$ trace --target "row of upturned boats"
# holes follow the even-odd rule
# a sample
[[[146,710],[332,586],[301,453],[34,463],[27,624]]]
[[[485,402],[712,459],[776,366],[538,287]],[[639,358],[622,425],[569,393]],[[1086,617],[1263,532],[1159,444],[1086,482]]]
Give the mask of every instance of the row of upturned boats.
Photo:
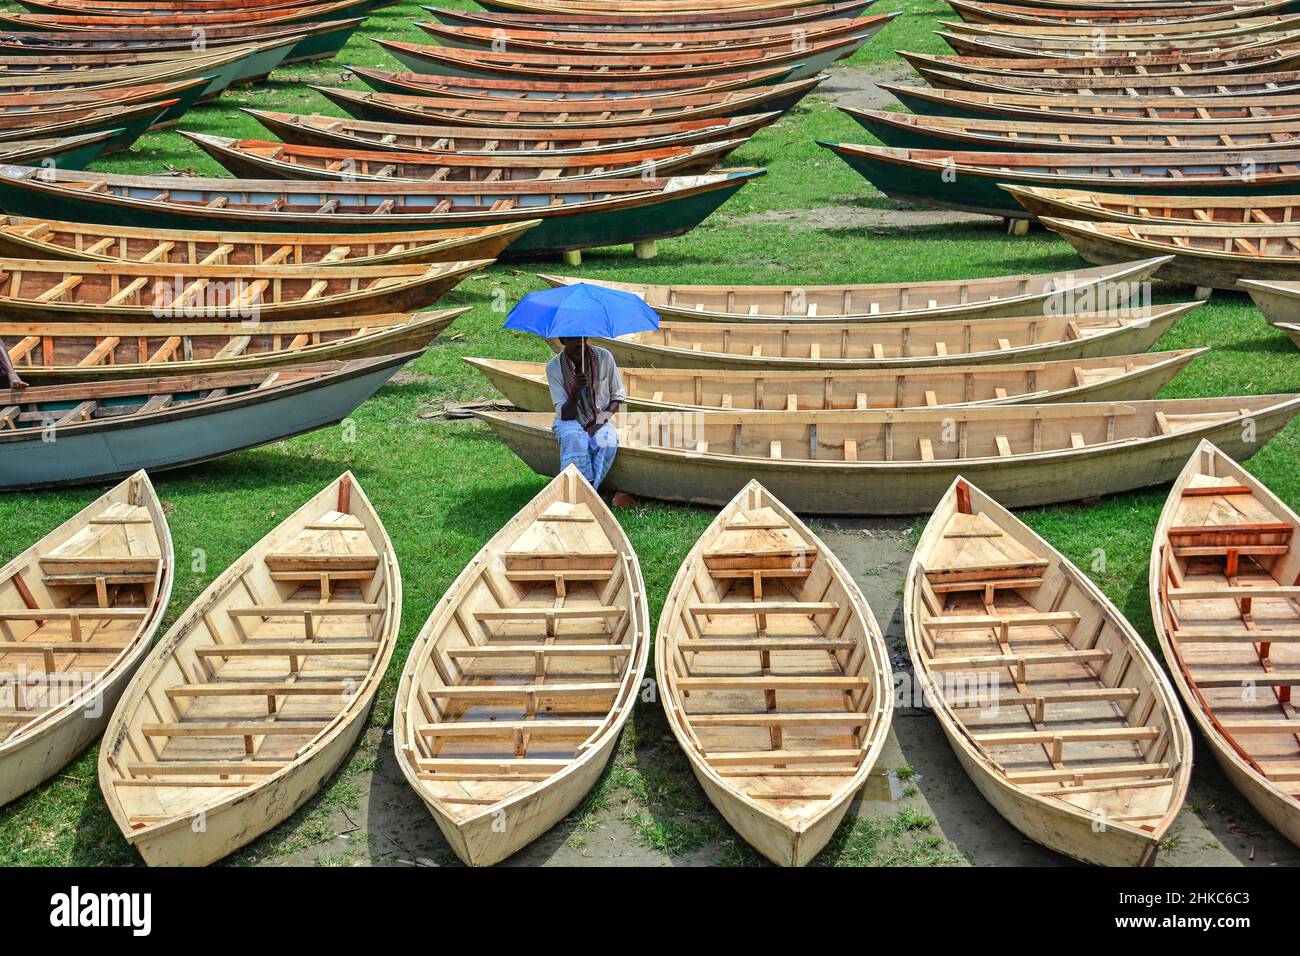
[[[12,800],[54,773],[100,735],[99,786],[122,833],[151,865],[201,865],[216,861],[280,823],[322,786],[356,742],[394,650],[403,609],[401,570],[378,513],[349,473],[304,504],[214,580],[151,649],[169,600],[176,565],[164,510],[145,472],[136,473],[0,569],[0,804]],[[1114,866],[1150,863],[1183,803],[1192,765],[1192,739],[1174,688],[1134,628],[1088,577],[985,492],[960,475],[941,493],[912,559],[904,594],[907,644],[920,686],[967,774],[995,808],[1030,838],[1085,862]],[[490,865],[521,849],[571,812],[601,775],[638,698],[650,651],[650,621],[640,563],[618,521],[572,465],[548,484],[475,555],[425,621],[402,670],[392,727],[398,763],[458,856],[468,864]],[[703,790],[738,833],[767,858],[784,866],[808,864],[828,842],[882,752],[896,693],[884,637],[852,576],[807,526],[756,479],[724,506],[686,557],[662,606],[654,648],[660,701]],[[1152,542],[1150,596],[1157,633],[1177,691],[1233,785],[1288,839],[1300,841],[1300,758],[1289,692],[1300,679],[1289,651],[1299,637],[1297,515],[1220,449],[1203,440],[1179,469]]]

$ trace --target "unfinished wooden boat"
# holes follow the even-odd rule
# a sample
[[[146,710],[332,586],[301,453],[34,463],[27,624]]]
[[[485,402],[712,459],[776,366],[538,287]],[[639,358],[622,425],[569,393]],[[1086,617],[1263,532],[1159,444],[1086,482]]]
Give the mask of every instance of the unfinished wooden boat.
[[[1087,95],[1172,98],[1177,97],[1266,97],[1300,94],[1300,71],[1229,73],[1188,73],[1175,76],[1169,74],[1114,76],[1068,76],[1028,73],[999,75],[968,72],[964,73],[920,67],[918,72],[927,83],[936,88],[1008,94],[1033,94],[1075,97]]]
[[[545,13],[510,13],[422,6],[440,22],[450,26],[495,26],[534,29],[617,32],[627,30],[684,31],[768,28],[817,23],[817,21],[858,17],[874,0],[850,0],[846,2],[777,8],[765,11],[752,11],[720,9],[686,13],[640,12],[619,7],[590,13],[577,13],[548,8]]]
[[[0,615],[6,634],[0,670],[0,807],[19,797],[58,772],[100,735],[126,684],[146,654],[169,604],[175,569],[173,547],[165,512],[147,475],[141,470],[108,491],[0,568]]]
[[[1293,649],[1300,627],[1295,598],[1300,559],[1296,549],[1298,516],[1272,491],[1207,439],[1195,450],[1171,489],[1156,530],[1150,561],[1149,590],[1155,631],[1176,686],[1223,773],[1249,803],[1290,841],[1300,844],[1300,806],[1297,802],[1298,743],[1288,724],[1294,719],[1290,698],[1296,677]]]
[[[822,143],[887,196],[920,204],[1006,218],[1026,218],[1027,210],[1006,190],[1010,186],[1033,186],[1125,192],[1141,195],[1240,196],[1300,193],[1300,149],[1186,152],[1118,152],[1104,156],[1064,152],[961,152],[874,147],[839,143]]]
[[[849,322],[891,322],[898,319],[987,318],[1030,314],[1038,308],[1044,313],[1067,310],[1065,298],[1077,304],[1088,302],[1103,308],[1121,307],[1141,292],[1143,282],[1153,274],[1161,259],[1131,261],[1120,267],[968,279],[850,285],[760,285],[748,286],[660,285],[538,274],[539,278],[554,287],[582,282],[638,295],[663,317],[691,322],[789,322],[795,318]]]
[[[621,413],[618,424],[621,447],[603,487],[649,498],[700,504],[725,503],[751,479],[758,479],[800,514],[915,514],[930,510],[958,474],[976,478],[1010,507],[1028,507],[1116,493],[1170,480],[1203,437],[1250,456],[1300,412],[1300,394],[1110,403],[947,407],[931,409],[769,412],[721,411],[683,417],[681,411]],[[556,474],[560,461],[551,412],[476,412],[527,465],[540,474]]]
[[[181,131],[183,135],[237,177],[384,182],[401,181],[441,184],[445,182],[498,183],[647,178],[709,172],[745,141],[741,140],[659,147],[576,156],[544,155],[514,156],[408,153],[297,145],[257,140],[245,140]]]
[[[1008,79],[1012,84],[1019,76],[1093,77],[1156,76],[1168,74],[1177,76],[1279,72],[1297,69],[1300,65],[1300,46],[1293,44],[1282,46],[1249,44],[1213,52],[1173,53],[1162,55],[1127,55],[1049,58],[1041,57],[1016,58],[947,56],[898,51],[915,69],[948,73],[977,74]]]
[[[515,0],[489,0],[478,5],[492,12],[553,14],[559,16],[579,14],[607,14],[625,12],[637,15],[688,15],[709,17],[721,12],[766,16],[783,15],[794,10],[809,8],[820,9],[823,5],[799,0],[721,0],[706,4],[698,0],[640,0],[636,3],[612,8],[606,0]]]
[[[737,117],[604,128],[508,129],[373,122],[331,116],[290,114],[243,108],[285,143],[309,146],[399,152],[485,156],[586,156],[601,153],[746,139],[781,116],[776,111]]]
[[[879,84],[911,110],[933,116],[986,120],[1092,124],[1105,128],[1115,124],[1164,125],[1176,124],[1192,134],[1198,129],[1214,128],[1225,123],[1243,127],[1249,123],[1268,123],[1300,119],[1300,95],[1196,96],[1143,96],[1086,94],[1081,96],[1006,93],[1002,94],[962,90],[948,90]]]
[[[151,16],[158,17],[194,13],[194,5],[188,0],[21,0],[18,5],[29,12],[53,14],[125,16]],[[202,10],[210,12],[280,11],[293,10],[318,13],[317,17],[327,19],[338,14],[329,11],[329,4],[300,2],[300,0],[205,0]],[[395,4],[395,0],[358,0],[353,5],[356,16]]]
[[[177,119],[197,101],[204,88],[204,77],[196,77],[168,83],[149,83],[126,87],[61,89],[50,91],[26,91],[14,94],[0,93],[0,119],[14,123],[26,122],[33,130],[44,130],[49,125],[73,119],[91,109],[132,105],[158,105],[160,110],[154,125],[169,124]]]
[[[590,53],[670,53],[684,51],[715,52],[727,50],[789,49],[796,40],[810,45],[851,36],[871,36],[898,14],[827,21],[793,26],[715,31],[640,31],[610,31],[582,32],[508,27],[452,26],[430,23],[416,24],[445,47],[464,49],[492,49],[503,42],[510,50],[543,53],[585,52]]]
[[[1126,261],[1133,255],[1159,251],[1172,257],[1155,274],[1160,278],[1201,288],[1240,291],[1239,279],[1287,280],[1300,278],[1300,225],[1213,226],[1194,223],[1171,225],[1077,221],[1046,217],[1039,222],[1069,241],[1084,259],[1097,264]]]
[[[1108,10],[1072,8],[1068,7],[979,2],[979,0],[948,0],[948,4],[965,22],[974,23],[1062,26],[1077,25],[1097,27],[1144,24],[1207,23],[1244,17],[1292,15],[1295,11],[1293,0],[1273,0],[1263,3],[1213,2],[1170,5],[1147,4]]]
[[[781,866],[806,866],[828,843],[881,754],[893,714],[893,676],[882,632],[853,577],[824,543],[786,506],[756,480],[745,485],[697,540],[680,567],[659,618],[655,670],[668,723],[708,798],[742,838],[769,860]]]
[[[1151,398],[1206,348],[1171,352],[1016,364],[885,370],[681,370],[658,368],[619,368],[628,397],[625,405],[632,411],[696,411],[745,410],[779,412],[818,409],[895,408],[979,404],[1007,404],[1102,401]],[[473,366],[514,405],[526,411],[554,411],[543,363],[467,357],[463,360]]]
[[[736,91],[779,84],[788,71],[782,68],[757,70],[710,77],[665,79],[629,77],[613,77],[599,82],[566,80],[560,72],[553,78],[525,80],[441,76],[410,71],[393,71],[351,66],[348,70],[376,91],[404,95],[467,99],[508,100],[572,100],[632,97],[642,98]]]
[[[0,489],[43,488],[83,484],[121,476],[142,468],[152,471],[188,466],[332,425],[346,418],[420,351],[364,358],[191,375],[111,380],[0,390]]]
[[[101,131],[47,139],[25,139],[0,142],[0,163],[38,164],[49,163],[49,168],[59,167],[74,170],[84,169],[110,145],[119,141],[120,130],[109,129]]]
[[[115,261],[111,262],[46,261],[0,258],[0,309],[6,319],[25,321],[79,321],[89,317],[146,323],[169,319],[235,318],[261,321],[358,315],[391,311],[412,311],[432,304],[469,274],[489,266],[492,260],[388,266],[187,266]]]
[[[346,758],[360,734],[394,648],[402,611],[402,586],[397,558],[379,516],[351,474],[345,472],[226,569],[173,625],[141,667],[111,719],[99,755],[100,788],[123,835],[150,865],[202,865],[216,861],[277,825],[313,796]],[[203,828],[191,825],[201,815]]]
[[[1075,220],[1093,220],[1141,224],[1243,225],[1250,226],[1300,222],[1300,201],[1289,195],[1275,196],[1257,195],[1205,197],[1172,195],[1129,195],[1078,190],[1006,185],[1005,190],[1033,216]]]
[[[902,319],[896,322],[851,326],[833,322],[776,324],[663,322],[658,330],[611,339],[592,339],[612,351],[620,367],[699,369],[879,369],[943,367],[1084,358],[1143,352],[1198,302],[1091,313],[1068,313],[1049,308],[1018,317],[935,320]]]
[[[918,681],[960,763],[979,791],[1006,820],[1031,839],[1059,853],[1103,867],[1150,864],[1186,797],[1193,758],[1190,731],[1160,667],[1136,630],[1087,575],[971,481],[958,476],[936,506],[916,548],[904,588],[906,642]]]
[[[946,33],[1008,40],[1017,43],[1095,38],[1105,41],[1112,39],[1155,40],[1170,40],[1241,36],[1300,28],[1300,15],[1275,15],[1269,16],[1245,16],[1209,22],[1193,20],[1166,22],[1070,25],[998,23],[985,24],[962,21],[941,21],[940,25]]]
[[[0,149],[4,149],[10,142],[25,140],[37,135],[49,139],[104,133],[109,134],[104,140],[100,152],[109,153],[128,148],[175,104],[176,100],[164,100],[159,102],[117,106],[95,107],[88,109],[62,112],[62,120],[34,125],[25,116],[7,117],[0,109]]]
[[[1238,283],[1238,287],[1248,292],[1254,302],[1269,323],[1279,327],[1294,327],[1300,320],[1300,282],[1294,281],[1242,279]]]
[[[194,265],[256,266],[355,266],[445,263],[494,259],[537,221],[473,228],[356,234],[210,232],[92,224],[0,215],[0,256],[28,259]]]
[[[1300,117],[1270,121],[1224,122],[1198,128],[1179,123],[1161,124],[1129,124],[1117,129],[1100,123],[1013,121],[1003,118],[971,119],[916,115],[839,106],[842,110],[888,147],[911,149],[1098,153],[1113,154],[1128,151],[1206,152],[1217,149],[1247,151],[1293,147],[1300,144]]]
[[[54,216],[70,220],[215,230],[233,227],[240,231],[371,232],[379,224],[394,229],[408,228],[479,227],[528,221],[536,224],[505,250],[506,257],[654,240],[687,233],[763,169],[733,169],[716,174],[658,179],[623,179],[582,182],[510,183],[489,188],[477,183],[439,183],[435,190],[421,183],[336,183],[131,176],[0,165],[0,207],[19,215]]]
[[[579,804],[603,772],[635,704],[648,662],[650,631],[644,583],[638,558],[615,516],[572,465],[527,504],[477,553],[438,603],[417,638],[403,670],[394,713],[393,737],[399,767],[429,809],[452,850],[468,865],[485,866],[503,860],[546,832]]]
[[[67,31],[74,32],[161,27],[170,28],[178,27],[195,28],[292,25],[311,21],[348,19],[365,13],[364,4],[351,0],[334,0],[309,5],[235,9],[185,8],[152,14],[128,13],[124,15],[101,10],[92,12],[85,11],[45,13],[0,13],[0,31]]]
[[[50,323],[0,321],[0,338],[24,380],[36,386],[254,370],[268,374],[284,366],[396,354],[422,350],[468,308],[463,309],[270,322],[164,322],[119,324],[99,321]]]
[[[753,11],[721,9],[688,13],[640,12],[619,7],[588,13],[572,12],[548,8],[544,13],[510,13],[422,6],[439,21],[450,26],[494,26],[537,29],[616,32],[626,30],[684,31],[703,30],[750,29],[817,23],[817,21],[858,17],[874,0],[848,0],[848,2],[815,4],[805,6],[776,8],[765,11]]]
[[[786,68],[784,82],[813,77],[839,59],[858,50],[879,27],[868,29],[864,35],[812,43],[801,49],[797,44],[774,48],[711,52],[650,53],[640,54],[559,52],[543,53],[458,49],[385,40],[382,46],[409,70],[443,76],[508,79],[562,79],[566,81],[603,82],[619,76],[634,79],[675,79],[726,75],[763,69]]]
[[[602,99],[517,101],[488,98],[473,100],[444,97],[412,96],[321,87],[312,87],[351,116],[361,120],[447,126],[454,125],[516,129],[524,127],[550,129],[563,127],[600,128],[736,117],[757,112],[781,112],[791,107],[820,84],[820,77],[753,90],[665,96]]]
[[[1169,55],[1181,50],[1191,53],[1203,53],[1227,50],[1239,50],[1256,43],[1275,45],[1294,44],[1300,37],[1296,27],[1254,33],[1201,36],[1159,37],[1150,38],[1102,36],[1098,38],[997,37],[938,31],[938,35],[960,56],[1021,59],[1028,58],[1053,58]]]

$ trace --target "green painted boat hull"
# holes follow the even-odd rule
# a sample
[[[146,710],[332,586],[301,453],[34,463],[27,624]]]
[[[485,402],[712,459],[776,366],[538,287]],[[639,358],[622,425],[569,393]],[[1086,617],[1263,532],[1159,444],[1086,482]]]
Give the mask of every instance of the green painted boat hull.
[[[999,183],[1028,186],[1050,186],[1141,195],[1225,196],[1258,195],[1262,190],[1258,184],[1243,183],[1239,186],[1187,186],[1167,180],[1153,181],[1149,185],[1135,184],[1131,178],[1112,185],[1099,177],[1086,183],[1075,180],[1052,183],[1039,178],[1027,178],[1006,174],[978,175],[955,169],[945,182],[944,170],[923,169],[834,150],[834,144],[820,143],[831,150],[881,192],[892,198],[924,206],[1008,218],[1033,218],[1011,195],[999,187]],[[1268,194],[1300,195],[1300,183],[1277,188],[1267,187]]]
[[[154,120],[153,125],[169,124],[178,120],[204,96],[208,87],[201,84],[197,84],[190,89],[183,91],[174,98],[178,101]]]
[[[361,25],[359,22],[347,26],[305,37],[295,45],[284,60],[286,64],[331,58],[338,54]]]
[[[215,84],[204,91],[203,98],[207,99],[217,95],[230,85],[249,83],[266,77],[277,67],[284,63],[297,44],[290,41],[268,49],[259,49],[248,56],[227,66],[222,72],[222,76],[228,75],[224,82],[214,90]]]
[[[949,149],[958,150],[971,148],[937,135],[931,135],[915,127],[901,127],[886,123],[882,123],[871,118],[855,114],[848,114],[862,127],[885,146],[912,149]],[[1025,144],[1026,151],[1036,148],[1041,149],[1041,144]],[[1015,141],[1011,141],[1006,144],[1007,149],[1017,149]]]
[[[910,111],[916,114],[968,119],[979,118],[988,118],[990,114],[986,111],[967,109],[958,106],[948,101],[938,102],[910,95],[900,91],[890,91],[892,95]],[[1049,117],[1044,119],[1050,121]]]

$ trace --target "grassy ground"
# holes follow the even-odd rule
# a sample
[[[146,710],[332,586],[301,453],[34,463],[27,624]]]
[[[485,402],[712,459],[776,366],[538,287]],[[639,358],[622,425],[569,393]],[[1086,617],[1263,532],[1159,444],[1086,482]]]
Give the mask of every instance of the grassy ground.
[[[510,302],[541,285],[530,273],[542,263],[511,263],[470,280],[439,305],[476,307],[420,360],[354,414],[355,439],[334,428],[193,469],[154,477],[169,514],[179,567],[169,623],[214,577],[307,497],[346,469],[352,469],[381,513],[400,557],[407,597],[400,644],[374,710],[367,740],[323,794],[287,824],[232,858],[236,862],[271,860],[334,835],[328,821],[334,809],[355,806],[391,717],[394,690],[406,650],[433,605],[473,553],[544,484],[478,424],[423,419],[420,412],[489,393],[487,385],[459,359],[467,354],[543,360],[549,352],[537,339],[498,331],[503,317],[489,306],[499,288]],[[910,226],[906,216],[814,140],[864,141],[866,133],[817,95],[735,154],[732,165],[763,165],[769,170],[693,234],[663,243],[658,259],[637,262],[627,248],[589,252],[581,271],[592,276],[660,282],[826,283],[954,278],[1067,268],[1080,262],[1066,243],[1044,232],[1009,239],[996,224]],[[578,815],[618,804],[646,845],[679,854],[722,840],[725,862],[754,862],[755,856],[711,810],[669,734],[657,703],[638,708],[612,769]],[[0,864],[129,864],[139,861],[111,821],[99,793],[92,750],[37,790],[0,812]],[[1165,397],[1300,391],[1300,357],[1285,337],[1269,329],[1246,298],[1225,295],[1191,314],[1157,346],[1214,348],[1166,389]],[[1092,575],[1147,638],[1152,634],[1145,588],[1146,558],[1164,489],[1107,498],[1093,507],[1072,506],[1028,511],[1021,517]],[[260,126],[237,110],[243,105],[295,112],[337,112],[305,84],[348,85],[342,63],[394,67],[378,47],[359,34],[334,63],[278,70],[271,84],[232,93],[185,116],[183,128],[231,136],[264,137]],[[619,514],[642,560],[654,616],[684,553],[712,516],[706,511],[649,504]],[[924,835],[930,821],[904,813],[889,822],[861,822],[838,833],[841,864],[942,863],[950,859]],[[893,49],[944,51],[930,31],[951,13],[942,5],[921,0],[881,0],[877,9],[904,13],[850,62],[839,83],[867,82],[874,71],[899,65]],[[0,497],[0,561],[7,560],[102,492],[99,488]],[[173,132],[145,137],[131,154],[101,162],[103,170],[144,173],[170,167],[221,175],[219,167]],[[1294,506],[1300,506],[1300,427],[1294,424],[1253,459],[1249,467]],[[363,34],[418,40],[424,36],[408,22],[421,11],[410,1],[374,15]],[[836,210],[838,226],[814,228],[807,212],[776,220],[761,214],[784,210]]]

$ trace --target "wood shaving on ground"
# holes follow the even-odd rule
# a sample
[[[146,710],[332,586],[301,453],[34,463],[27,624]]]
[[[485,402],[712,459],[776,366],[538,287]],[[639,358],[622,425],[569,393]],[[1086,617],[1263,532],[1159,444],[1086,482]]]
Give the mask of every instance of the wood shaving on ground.
[[[498,399],[481,398],[463,402],[447,402],[439,409],[430,410],[420,413],[419,418],[427,420],[445,418],[449,420],[459,420],[472,418],[475,411],[520,411],[509,402]]]

